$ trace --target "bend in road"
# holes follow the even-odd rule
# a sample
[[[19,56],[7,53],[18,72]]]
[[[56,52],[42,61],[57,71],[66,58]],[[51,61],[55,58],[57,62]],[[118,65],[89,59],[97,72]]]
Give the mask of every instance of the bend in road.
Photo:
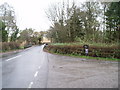
[[[14,55],[2,58],[2,88],[45,88],[47,85],[48,67],[48,62],[47,55],[43,50],[44,45],[40,46],[38,46],[30,48]]]

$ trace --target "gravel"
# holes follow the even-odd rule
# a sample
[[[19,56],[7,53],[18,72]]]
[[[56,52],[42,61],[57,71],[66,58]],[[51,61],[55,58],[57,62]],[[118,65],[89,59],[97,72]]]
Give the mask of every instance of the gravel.
[[[118,62],[116,61],[111,61],[99,60],[85,59],[81,58],[77,58],[66,56],[58,55],[48,54],[49,62],[49,68],[48,81],[47,88],[118,88]]]

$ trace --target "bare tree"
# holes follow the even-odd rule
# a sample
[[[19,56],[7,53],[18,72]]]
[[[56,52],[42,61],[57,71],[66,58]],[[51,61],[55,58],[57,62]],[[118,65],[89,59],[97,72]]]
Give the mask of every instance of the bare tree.
[[[0,16],[1,20],[5,23],[6,27],[7,30],[9,34],[14,32],[15,28],[16,30],[16,26],[15,13],[13,7],[12,7],[7,3],[5,3],[1,5],[0,8]]]

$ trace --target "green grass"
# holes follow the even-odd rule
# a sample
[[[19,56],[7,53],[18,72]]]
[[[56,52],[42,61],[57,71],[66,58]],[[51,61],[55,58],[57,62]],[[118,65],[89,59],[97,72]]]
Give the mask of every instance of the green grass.
[[[114,58],[108,58],[96,57],[84,56],[77,55],[67,54],[61,54],[59,55],[69,56],[81,58],[91,59],[102,60],[107,60],[114,61],[118,61],[119,60],[120,62],[120,59]],[[55,53],[58,54],[60,53]]]
[[[20,49],[24,49],[24,46],[21,46]]]
[[[120,59],[114,58],[109,58],[97,57],[85,56],[78,55],[76,54],[77,55],[69,54],[64,54],[51,52],[47,51],[50,53],[59,55],[68,56],[79,58],[83,58],[90,59],[102,60],[115,61],[120,61]]]

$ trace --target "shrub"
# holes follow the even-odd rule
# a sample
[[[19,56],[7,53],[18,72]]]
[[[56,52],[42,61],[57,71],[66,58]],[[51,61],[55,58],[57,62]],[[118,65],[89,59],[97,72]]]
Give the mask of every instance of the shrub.
[[[0,52],[2,52],[2,42],[0,42]]]
[[[116,58],[120,58],[120,47],[115,46],[109,47],[94,46],[89,46],[89,51],[88,56],[97,57],[101,57]],[[82,55],[85,55],[85,52],[83,46],[77,45],[63,45],[65,46],[61,45],[49,45],[43,49],[45,50],[56,53],[65,54]]]
[[[2,45],[2,50],[3,52],[9,50],[10,50],[9,45],[9,43],[5,42],[3,42]]]
[[[18,49],[20,48],[20,43],[16,42],[2,42],[4,43],[0,43],[2,46],[2,50],[3,52],[6,51]]]

